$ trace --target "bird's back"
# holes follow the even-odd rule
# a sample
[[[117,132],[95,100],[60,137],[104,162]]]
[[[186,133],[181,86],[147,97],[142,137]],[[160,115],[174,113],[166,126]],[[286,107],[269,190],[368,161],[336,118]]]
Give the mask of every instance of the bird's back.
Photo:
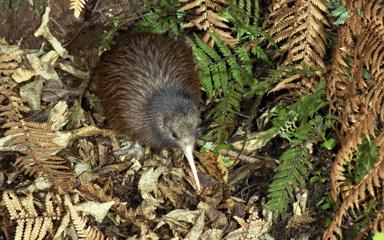
[[[194,59],[190,47],[183,42],[174,40],[162,35],[146,33],[140,33],[138,34],[121,37],[116,40],[116,44],[108,51],[102,55],[100,61],[95,70],[93,77],[97,87],[97,94],[101,99],[103,105],[104,113],[110,125],[120,133],[125,134],[134,138],[145,144],[150,134],[150,124],[148,112],[148,103],[153,100],[154,96],[163,91],[179,91],[186,95],[191,97],[198,109],[200,98],[200,84],[196,73]]]

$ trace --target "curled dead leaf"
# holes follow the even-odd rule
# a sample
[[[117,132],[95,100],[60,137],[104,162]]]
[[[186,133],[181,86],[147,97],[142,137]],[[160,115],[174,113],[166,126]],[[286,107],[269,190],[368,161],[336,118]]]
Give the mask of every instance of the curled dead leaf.
[[[86,215],[90,215],[94,217],[97,222],[101,223],[109,211],[109,210],[115,203],[114,201],[110,201],[102,203],[92,201],[88,201],[77,205],[75,207],[76,211],[80,211],[85,213]]]
[[[53,36],[48,27],[49,15],[51,9],[50,7],[46,7],[44,13],[42,17],[41,24],[34,34],[35,37],[43,36],[52,46],[53,48],[58,54],[61,58],[68,58],[72,60],[73,62],[73,56],[69,55],[67,51],[55,37]]]
[[[23,99],[23,100],[27,102],[30,108],[35,111],[40,110],[41,102],[41,95],[43,87],[43,83],[41,79],[37,79],[24,85],[20,87],[20,95]]]
[[[59,130],[64,126],[66,125],[68,121],[67,117],[68,113],[68,106],[66,102],[64,101],[60,101],[52,108],[49,114],[49,118],[48,121],[50,124],[52,130]]]
[[[261,148],[273,138],[277,135],[277,132],[269,129],[265,131],[253,133],[248,134],[248,138],[245,142],[245,146],[243,140],[237,141],[233,143],[233,146],[238,150],[243,150],[243,153],[248,154],[252,153]],[[243,149],[243,145],[244,145],[244,149]]]

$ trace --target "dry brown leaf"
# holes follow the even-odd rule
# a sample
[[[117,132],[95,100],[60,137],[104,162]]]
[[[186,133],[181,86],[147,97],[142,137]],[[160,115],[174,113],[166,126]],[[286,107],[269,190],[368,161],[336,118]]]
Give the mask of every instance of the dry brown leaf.
[[[200,211],[202,212],[198,215],[195,223],[188,233],[185,238],[187,240],[199,240],[201,235],[203,232],[205,224],[204,217],[205,219],[205,213],[204,211]]]
[[[162,197],[158,188],[158,183],[160,176],[170,171],[168,168],[164,166],[156,168],[151,168],[144,173],[142,175],[140,179],[138,184],[138,188],[142,196],[143,200],[139,207],[142,213],[147,219],[152,220],[156,217],[154,212],[159,205],[165,201]]]
[[[190,229],[190,225],[195,223],[198,217],[202,214],[203,210],[194,210],[176,209],[172,211],[163,216],[162,219],[157,225],[155,229],[157,229],[166,224],[174,231],[183,233],[187,233]],[[200,218],[200,222],[197,227],[196,231],[200,231],[201,224],[201,220]],[[195,236],[197,235],[192,235]]]
[[[244,154],[248,154],[252,153],[261,148],[278,134],[277,133],[276,131],[272,132],[269,130],[268,130],[260,132],[250,133],[247,135],[247,139],[245,142],[245,146],[243,140],[237,141],[232,144],[237,150],[242,150]],[[244,144],[244,149],[243,147]]]
[[[50,7],[46,7],[44,13],[42,17],[41,24],[34,34],[35,37],[43,36],[52,46],[53,48],[57,53],[60,57],[65,59],[68,58],[72,61],[73,61],[73,56],[69,55],[68,52],[57,39],[53,36],[48,27],[49,15],[50,11]]]
[[[223,239],[223,230],[219,229],[208,229],[200,236],[201,238],[201,240],[219,240]]]
[[[43,87],[43,83],[41,79],[37,79],[24,85],[20,87],[20,95],[25,102],[27,102],[30,108],[35,111],[40,110],[41,104],[41,95]]]
[[[90,215],[94,217],[97,222],[101,223],[109,211],[110,209],[115,203],[114,201],[110,201],[101,203],[92,201],[88,201],[74,206],[76,210],[76,211],[85,213],[86,215]]]
[[[67,120],[68,114],[68,106],[66,102],[64,101],[59,101],[51,110],[49,114],[48,121],[50,124],[52,130],[59,130],[63,128],[68,122],[68,118]]]
[[[308,197],[308,191],[304,191],[302,194],[300,193],[297,194],[297,200],[293,205],[293,216],[289,219],[287,227],[297,228],[304,225],[309,224],[315,221],[315,219],[311,217],[307,209],[306,210],[306,205]]]

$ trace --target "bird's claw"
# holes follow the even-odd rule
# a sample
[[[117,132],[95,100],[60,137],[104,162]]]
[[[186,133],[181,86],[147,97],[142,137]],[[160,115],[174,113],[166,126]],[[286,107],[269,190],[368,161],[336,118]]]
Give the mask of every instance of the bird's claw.
[[[126,149],[120,149],[114,152],[114,155],[117,157],[124,155],[125,158],[128,159],[134,158],[138,160],[142,158],[144,155],[144,150],[142,146],[137,142],[135,142],[132,146]]]

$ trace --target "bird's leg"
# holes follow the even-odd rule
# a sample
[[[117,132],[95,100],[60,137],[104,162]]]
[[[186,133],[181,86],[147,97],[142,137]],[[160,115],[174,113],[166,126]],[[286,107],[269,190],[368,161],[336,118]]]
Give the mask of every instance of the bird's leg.
[[[137,159],[141,159],[144,155],[144,149],[136,140],[133,144],[133,145],[126,149],[120,149],[116,151],[114,151],[115,156],[119,157],[117,156],[123,155],[127,158],[133,158],[133,157]]]

